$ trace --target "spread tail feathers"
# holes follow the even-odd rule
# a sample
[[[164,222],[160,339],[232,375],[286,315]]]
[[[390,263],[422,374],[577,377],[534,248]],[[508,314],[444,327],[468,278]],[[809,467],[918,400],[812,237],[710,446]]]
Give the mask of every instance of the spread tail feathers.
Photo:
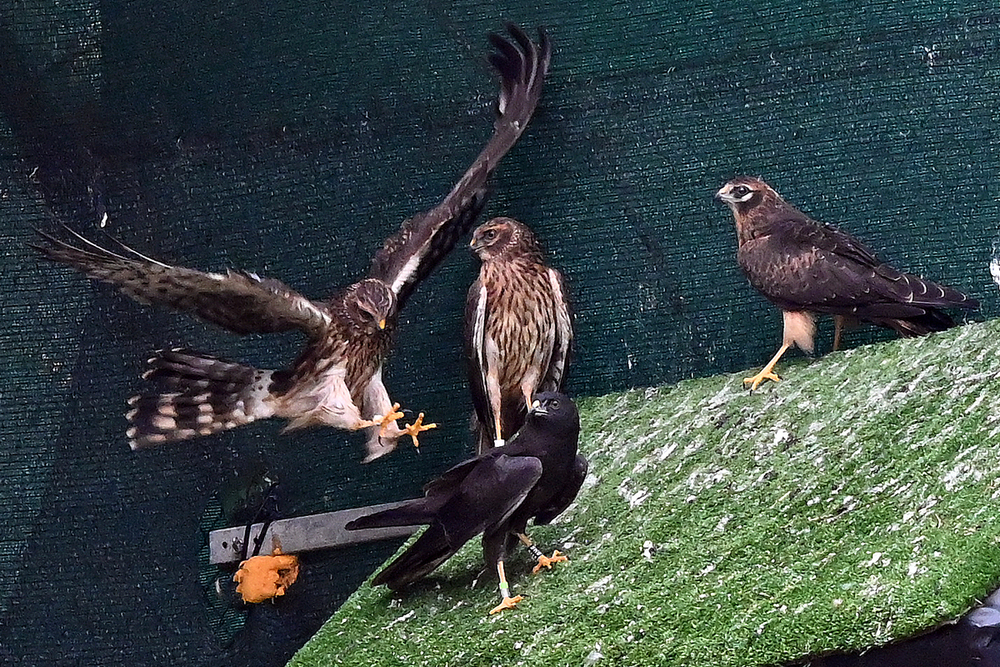
[[[133,397],[129,401],[131,408],[127,415],[131,424],[128,434],[133,449],[215,433],[273,415],[275,410],[269,400],[272,371],[261,370],[193,352],[176,349],[158,352],[149,362],[150,367],[143,377],[157,384],[163,393],[153,392]]]
[[[428,506],[427,499],[421,498],[397,507],[360,517],[348,523],[345,529],[352,530],[412,525],[432,524],[409,548],[374,578],[373,585],[386,584],[391,590],[396,590],[428,574],[455,552],[458,548],[451,545],[443,526],[435,520],[434,508]]]
[[[392,590],[397,590],[425,576],[435,569],[457,551],[457,547],[450,544],[441,524],[436,523],[428,528],[406,551],[375,576],[372,582],[372,586],[385,585]]]
[[[945,312],[934,308],[929,308],[920,315],[907,318],[891,319],[872,319],[874,323],[894,330],[903,337],[913,337],[926,335],[930,333],[943,331],[956,325],[955,321]]]

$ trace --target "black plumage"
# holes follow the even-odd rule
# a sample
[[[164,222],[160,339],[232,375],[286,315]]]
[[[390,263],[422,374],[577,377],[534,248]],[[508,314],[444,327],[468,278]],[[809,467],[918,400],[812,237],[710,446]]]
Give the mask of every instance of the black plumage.
[[[404,552],[374,578],[373,584],[399,589],[427,575],[460,549],[466,542],[481,533],[486,565],[497,569],[504,600],[494,611],[513,606],[518,600],[509,596],[503,566],[506,556],[519,539],[539,558],[539,566],[549,566],[552,561],[564,559],[557,552],[550,558],[543,556],[526,535],[527,522],[533,518],[536,525],[548,523],[566,509],[579,492],[587,471],[587,460],[578,453],[579,417],[574,403],[564,394],[546,392],[538,394],[523,427],[510,442],[453,467],[425,486],[425,496],[399,507],[359,518],[346,526],[350,530],[395,526],[429,524],[427,530]]]
[[[155,386],[131,400],[129,439],[134,449],[214,433],[260,419],[275,417],[289,419],[289,429],[321,424],[350,430],[369,429],[367,461],[393,450],[399,437],[424,431],[421,419],[401,430],[396,424],[397,412],[382,381],[382,366],[389,352],[400,310],[418,283],[433,270],[474,223],[486,202],[489,176],[524,131],[539,101],[551,56],[551,46],[543,29],[537,45],[519,28],[509,24],[510,41],[494,34],[489,37],[497,51],[490,59],[501,78],[498,112],[491,139],[440,204],[405,221],[375,254],[367,276],[323,301],[307,299],[279,281],[244,272],[209,273],[163,263],[123,247],[116,253],[74,233],[68,241],[41,232],[37,249],[48,259],[74,267],[92,278],[112,284],[138,302],[164,305],[186,311],[237,334],[302,331],[308,340],[290,369],[260,370],[193,351],[173,350],[156,354],[145,377]]]
[[[772,369],[784,352],[794,344],[810,354],[814,349],[815,314],[831,314],[835,320],[834,348],[838,348],[842,328],[847,323],[864,321],[892,329],[904,336],[919,336],[953,327],[955,322],[943,308],[978,309],[977,301],[958,291],[901,271],[879,260],[873,251],[851,235],[833,226],[815,221],[788,203],[759,178],[739,177],[728,182],[715,195],[733,211],[738,237],[738,262],[752,285],[783,312],[784,322],[783,345],[765,368],[757,375],[744,381],[754,390],[765,380],[778,380]]]

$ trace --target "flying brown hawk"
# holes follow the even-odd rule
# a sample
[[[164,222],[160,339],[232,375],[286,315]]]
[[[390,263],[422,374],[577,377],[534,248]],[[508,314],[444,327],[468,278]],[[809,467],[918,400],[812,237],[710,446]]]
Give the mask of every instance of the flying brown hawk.
[[[468,292],[465,314],[465,343],[470,386],[476,413],[474,418],[477,435],[477,452],[481,454],[492,446],[500,446],[520,428],[531,405],[534,394],[540,391],[561,391],[567,373],[573,330],[563,279],[559,272],[547,266],[535,236],[524,224],[502,216],[486,222],[474,231],[471,246],[482,262],[479,276]]]
[[[244,272],[208,273],[162,263],[125,248],[114,253],[76,234],[67,242],[42,232],[38,249],[49,259],[69,265],[95,279],[110,283],[140,303],[162,304],[186,311],[238,334],[269,333],[299,329],[309,339],[290,369],[260,370],[195,352],[174,350],[157,353],[144,377],[157,385],[157,389],[131,399],[129,435],[133,449],[210,434],[260,419],[278,417],[290,420],[288,429],[321,424],[349,430],[369,428],[367,462],[392,450],[402,434],[415,435],[426,428],[421,419],[401,430],[394,421],[401,416],[382,382],[382,367],[389,351],[399,311],[419,281],[428,275],[473,224],[486,201],[487,179],[527,126],[539,100],[552,53],[547,34],[540,28],[538,45],[516,26],[508,25],[512,42],[492,33],[489,37],[496,50],[489,59],[502,78],[493,135],[471,166],[440,204],[407,220],[374,256],[367,276],[325,301],[312,301],[278,281]]]
[[[753,286],[782,311],[784,322],[783,342],[779,350],[758,374],[743,381],[753,391],[765,380],[779,381],[773,369],[783,354],[794,345],[809,353],[813,352],[816,314],[832,314],[835,322],[834,349],[838,349],[842,328],[847,324],[864,321],[892,329],[906,337],[919,336],[953,327],[955,323],[943,308],[978,309],[977,301],[955,290],[900,271],[880,261],[871,250],[846,232],[813,220],[786,202],[761,179],[740,176],[725,184],[715,195],[733,211],[738,239],[738,262]]]

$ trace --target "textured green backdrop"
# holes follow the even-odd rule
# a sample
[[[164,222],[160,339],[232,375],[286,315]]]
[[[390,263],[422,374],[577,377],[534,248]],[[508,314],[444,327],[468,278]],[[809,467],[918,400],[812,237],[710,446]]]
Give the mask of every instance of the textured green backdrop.
[[[202,530],[217,520],[216,500],[233,470],[267,469],[280,477],[286,514],[342,508],[413,495],[425,480],[469,451],[460,351],[461,303],[477,267],[461,247],[407,307],[386,382],[397,399],[442,423],[418,456],[408,448],[373,466],[360,466],[361,438],[325,430],[278,437],[278,424],[263,424],[169,449],[134,454],[126,448],[123,411],[150,351],[184,344],[267,366],[287,360],[296,350],[294,337],[235,340],[183,317],[143,308],[54,266],[40,266],[26,247],[32,228],[64,223],[92,232],[106,215],[107,229],[141,251],[201,268],[240,267],[281,278],[310,296],[321,296],[361,274],[371,253],[406,215],[435,203],[488,137],[496,85],[485,62],[485,33],[508,21],[549,27],[556,48],[549,84],[533,125],[502,167],[488,212],[512,214],[533,226],[570,282],[578,315],[577,358],[570,389],[590,395],[761,365],[779,342],[780,317],[746,285],[735,264],[730,215],[710,198],[723,181],[737,173],[759,174],[807,212],[855,232],[899,265],[969,291],[996,315],[997,293],[987,271],[1000,213],[996,132],[1000,92],[1000,11],[990,2],[560,2],[410,2],[9,0],[0,2],[0,228],[3,323],[0,327],[0,551],[8,567],[0,583],[0,654],[33,665],[277,664],[292,652],[395,545],[310,556],[295,594],[281,605],[256,608],[231,646],[232,614],[220,629],[220,608],[203,589]],[[863,330],[848,337],[851,345],[880,336]]]

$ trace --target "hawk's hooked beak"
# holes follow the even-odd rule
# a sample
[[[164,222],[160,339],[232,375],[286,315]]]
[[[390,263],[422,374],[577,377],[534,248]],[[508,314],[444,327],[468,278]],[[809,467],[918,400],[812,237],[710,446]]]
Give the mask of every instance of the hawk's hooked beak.
[[[379,330],[384,330],[386,326],[386,319],[384,318],[378,322],[378,326]]]
[[[547,414],[547,410],[541,405],[540,401],[536,400],[532,402],[530,413],[535,414]]]
[[[726,190],[726,186],[724,186],[714,194],[714,199],[725,202],[726,200],[724,195]]]

